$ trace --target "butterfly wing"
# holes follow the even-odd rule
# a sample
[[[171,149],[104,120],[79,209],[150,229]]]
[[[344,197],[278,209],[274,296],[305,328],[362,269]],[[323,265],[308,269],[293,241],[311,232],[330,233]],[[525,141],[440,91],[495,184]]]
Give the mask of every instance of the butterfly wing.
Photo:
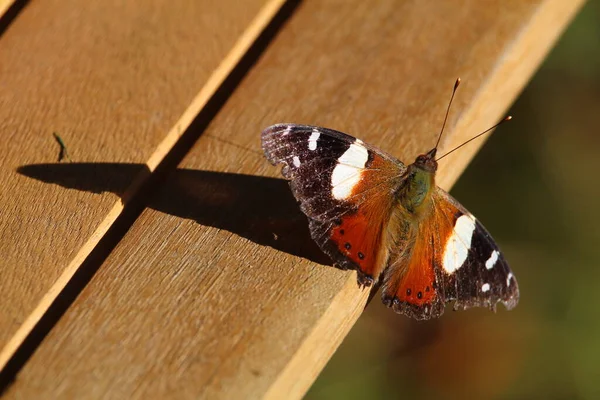
[[[325,253],[329,255],[340,268],[357,270],[360,284],[369,285],[377,280],[387,262],[387,247],[383,242],[392,207],[394,189],[399,185],[406,168],[401,162],[381,151],[353,137],[337,131],[319,127],[291,124],[278,124],[265,129],[262,134],[262,146],[266,156],[272,164],[285,164],[281,172],[290,182],[293,194],[300,203],[301,210],[309,217],[311,236]]]
[[[454,221],[454,229],[450,242],[447,242],[442,262],[442,267],[444,271],[444,284],[447,301],[455,300],[454,309],[466,309],[472,307],[488,307],[495,310],[498,302],[503,303],[506,308],[510,310],[518,304],[519,292],[517,280],[497,245],[485,227],[448,193],[438,188],[435,198],[440,207],[445,207],[456,212],[453,219],[448,212],[441,214],[445,216],[447,221]],[[467,250],[467,255],[463,262],[465,249]]]
[[[483,225],[446,192],[437,187],[432,195],[431,208],[424,219],[407,235],[409,243],[390,256],[390,265],[385,274],[383,294],[383,302],[399,313],[421,320],[439,316],[443,314],[445,302],[455,301],[454,310],[478,306],[488,307],[495,310],[496,304],[501,301],[508,309],[514,308],[518,302],[519,296],[518,284],[502,253]]]

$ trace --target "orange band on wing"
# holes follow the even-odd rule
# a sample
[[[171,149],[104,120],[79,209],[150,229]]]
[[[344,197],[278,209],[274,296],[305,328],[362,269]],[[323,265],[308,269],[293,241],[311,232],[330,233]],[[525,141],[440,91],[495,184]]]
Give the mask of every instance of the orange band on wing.
[[[378,248],[377,244],[381,231],[381,227],[373,229],[369,229],[369,222],[364,213],[360,212],[341,219],[341,224],[333,228],[331,239],[336,243],[338,250],[358,266],[363,273],[371,277],[376,278],[381,269],[381,265],[377,265],[377,254]]]

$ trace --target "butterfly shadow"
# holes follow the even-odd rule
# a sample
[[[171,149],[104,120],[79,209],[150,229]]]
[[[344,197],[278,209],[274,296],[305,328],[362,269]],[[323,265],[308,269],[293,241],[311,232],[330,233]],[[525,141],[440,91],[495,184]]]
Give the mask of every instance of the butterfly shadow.
[[[330,259],[321,252],[310,236],[307,219],[301,212],[286,180],[249,175],[177,168],[162,182],[161,189],[148,198],[146,206],[160,212],[195,221],[199,224],[229,231],[260,245],[266,246],[325,265],[333,265]],[[56,184],[66,188],[98,193],[111,192],[116,194],[126,201],[127,191],[133,181],[143,174],[150,173],[144,164],[110,163],[51,163],[20,166],[17,172],[23,175],[43,182]]]

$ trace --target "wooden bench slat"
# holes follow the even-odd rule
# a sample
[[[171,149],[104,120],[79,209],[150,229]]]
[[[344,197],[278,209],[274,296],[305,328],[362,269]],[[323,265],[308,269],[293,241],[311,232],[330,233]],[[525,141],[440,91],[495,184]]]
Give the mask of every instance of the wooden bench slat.
[[[297,398],[302,396],[359,315],[368,293],[358,290],[354,274],[324,266],[307,233],[306,223],[285,185],[260,153],[259,135],[262,128],[277,121],[319,124],[353,133],[409,162],[434,143],[455,77],[463,77],[441,152],[497,121],[527,81],[551,45],[582,2],[552,0],[532,2],[466,1],[459,7],[434,1],[408,2],[384,1],[374,4],[357,1],[304,2],[232,97],[146,210],[23,369],[6,398],[51,397],[202,398]],[[449,187],[477,149],[476,143],[441,162],[439,180],[444,187]]]
[[[140,3],[95,1],[83,3],[68,0],[32,2],[23,9],[0,38],[0,74],[3,80],[0,95],[0,131],[4,144],[0,165],[0,205],[0,255],[2,306],[0,310],[0,369],[6,363],[123,209],[123,205],[136,191],[164,156],[282,4],[283,0],[252,0],[239,7],[235,1],[176,2],[155,0]],[[119,182],[121,198],[115,193],[71,190],[30,178],[25,171],[32,165],[48,163],[47,167],[37,165],[37,171],[51,171],[60,150],[52,132],[60,134],[74,162],[117,162],[146,164],[137,175],[107,177],[99,167],[88,180]]]

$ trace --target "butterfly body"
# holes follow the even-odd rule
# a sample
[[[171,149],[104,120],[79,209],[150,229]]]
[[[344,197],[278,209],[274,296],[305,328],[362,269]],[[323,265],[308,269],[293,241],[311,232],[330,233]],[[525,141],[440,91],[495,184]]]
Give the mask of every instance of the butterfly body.
[[[278,124],[265,129],[262,134],[263,151],[272,164],[284,164],[282,174],[290,180],[291,190],[308,218],[312,238],[339,268],[357,270],[359,286],[382,285],[383,302],[395,311],[416,319],[427,319],[442,315],[446,302],[455,301],[455,309],[482,305],[494,309],[498,301],[510,309],[517,304],[519,295],[517,282],[497,246],[483,226],[451,196],[434,184],[437,169],[436,148],[417,157],[414,163],[407,166],[390,155],[351,136],[326,128],[292,124]]]

